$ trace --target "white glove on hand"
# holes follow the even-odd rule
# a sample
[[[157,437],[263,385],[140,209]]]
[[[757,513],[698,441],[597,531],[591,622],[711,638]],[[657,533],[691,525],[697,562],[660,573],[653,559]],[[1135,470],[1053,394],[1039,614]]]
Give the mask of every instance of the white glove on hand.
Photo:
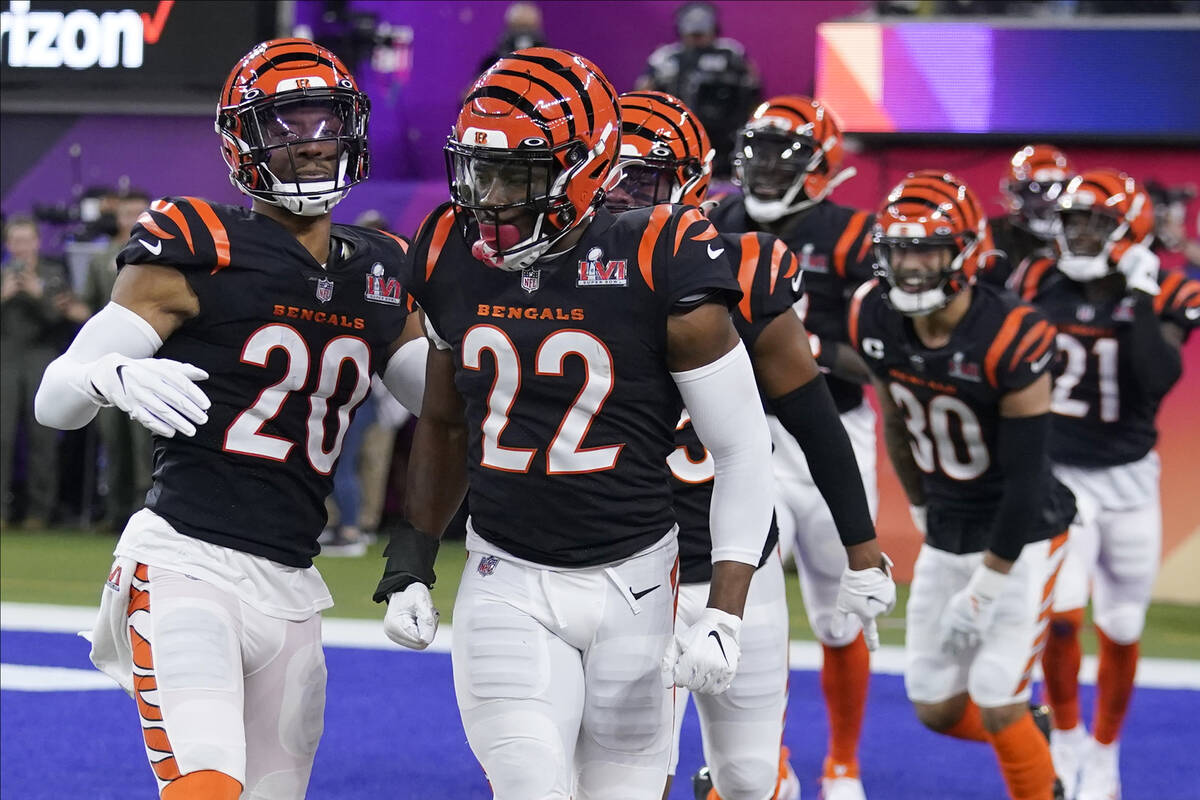
[[[433,604],[429,588],[424,583],[414,582],[402,591],[390,595],[384,621],[384,630],[389,639],[402,646],[421,651],[430,645],[434,638],[439,624],[440,614]]]
[[[1125,276],[1127,288],[1131,290],[1139,290],[1153,296],[1159,294],[1158,274],[1160,266],[1160,258],[1143,244],[1132,244],[1120,259],[1117,266],[1118,270]]]
[[[959,655],[977,646],[981,641],[994,620],[996,613],[996,600],[1002,589],[1007,575],[981,565],[974,571],[966,587],[951,597],[941,622],[941,650],[952,655]]]
[[[170,439],[177,432],[189,437],[195,434],[197,426],[208,422],[206,411],[212,403],[194,381],[208,379],[208,373],[192,365],[168,359],[152,358],[134,359],[112,352],[92,363],[85,376],[86,386],[101,403],[117,407],[153,433]]]
[[[840,581],[835,610],[830,630],[833,636],[839,638],[844,635],[849,616],[853,614],[859,618],[862,624],[865,643],[870,651],[876,650],[880,644],[876,621],[878,615],[891,613],[896,601],[896,587],[891,576],[892,560],[883,553],[884,566],[860,570],[844,569]]]
[[[927,507],[923,505],[910,505],[910,513],[913,523],[916,528],[923,536],[927,534]]]
[[[736,674],[740,658],[739,636],[743,621],[738,617],[715,608],[706,608],[700,615],[695,624],[673,636],[662,661],[662,672],[665,687],[680,686],[700,694],[717,695],[727,690]]]

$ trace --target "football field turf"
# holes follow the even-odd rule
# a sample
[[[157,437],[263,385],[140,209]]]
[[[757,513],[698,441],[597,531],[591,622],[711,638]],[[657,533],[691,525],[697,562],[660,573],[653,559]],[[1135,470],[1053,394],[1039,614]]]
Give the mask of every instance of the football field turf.
[[[87,644],[73,633],[90,626],[95,600],[108,569],[113,537],[88,534],[6,532],[0,540],[0,651],[4,661],[0,711],[0,794],[16,798],[153,798],[154,784],[141,744],[134,703],[87,662]],[[315,800],[490,798],[481,769],[467,747],[454,700],[448,645],[452,626],[445,624],[430,652],[412,653],[388,644],[378,623],[382,609],[368,600],[382,565],[377,544],[368,558],[318,560],[338,604],[324,623],[329,681],[324,734],[308,795]],[[1152,610],[1143,666],[1127,724],[1122,757],[1127,800],[1195,800],[1200,779],[1193,755],[1198,742],[1194,722],[1200,713],[1200,632],[1194,608],[1159,606]],[[871,800],[997,800],[1004,796],[993,754],[985,745],[948,740],[921,729],[905,699],[899,670],[903,629],[898,611],[883,632],[885,648],[876,656],[862,743],[863,777]],[[791,688],[785,741],[803,783],[805,800],[818,797],[816,780],[827,736],[818,675],[819,648],[810,643],[802,609],[794,602]],[[691,799],[687,778],[702,762],[694,709],[685,723],[679,778],[670,798]],[[460,544],[447,542],[440,557],[437,601],[448,613],[465,556]],[[1086,716],[1090,716],[1093,686],[1080,689]],[[1094,659],[1086,660],[1084,680],[1094,679]],[[788,588],[797,600],[794,576]]]

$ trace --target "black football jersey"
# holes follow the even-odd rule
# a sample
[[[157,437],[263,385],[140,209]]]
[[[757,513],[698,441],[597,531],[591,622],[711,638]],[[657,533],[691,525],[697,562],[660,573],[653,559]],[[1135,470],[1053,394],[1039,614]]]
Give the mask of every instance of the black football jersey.
[[[1083,284],[1072,280],[1056,268],[1052,258],[1034,259],[1014,279],[1022,298],[1035,304],[1058,328],[1057,342],[1063,357],[1055,364],[1051,453],[1055,462],[1088,467],[1104,467],[1134,462],[1146,455],[1157,442],[1156,415],[1165,393],[1155,393],[1140,385],[1133,367],[1130,340],[1134,298],[1128,295],[1097,303],[1087,301]],[[1160,294],[1154,298],[1154,308],[1162,320],[1176,323],[1188,334],[1200,323],[1200,282],[1186,279],[1181,273],[1162,273],[1160,277]]]
[[[802,276],[794,256],[780,239],[765,233],[746,233],[737,235],[723,234],[720,238],[743,294],[732,314],[733,321],[748,350],[752,351],[756,340],[766,326],[779,315],[789,311],[802,294]],[[674,500],[679,532],[681,582],[687,584],[708,582],[711,578],[711,541],[709,515],[713,489],[714,467],[711,456],[703,446],[685,411],[677,427],[674,450],[668,460],[671,471]],[[778,530],[773,517],[760,566],[764,562],[778,542]]]
[[[155,438],[153,485],[145,504],[186,535],[297,567],[310,567],[326,517],[325,504],[344,436],[354,412],[370,390],[371,373],[385,368],[388,347],[399,338],[409,311],[409,299],[397,278],[407,258],[405,240],[365,228],[333,225],[330,262],[323,268],[289,231],[273,220],[245,209],[184,197],[159,200],[143,215],[118,258],[118,266],[152,264],[171,266],[182,272],[198,299],[200,311],[166,340],[156,356],[194,364],[210,374],[199,386],[211,400],[207,422],[191,437]]]
[[[991,259],[986,266],[979,271],[978,280],[1000,287],[1005,287],[1013,274],[1022,263],[1029,259],[1042,257],[1049,254],[1054,244],[1037,236],[1022,226],[1015,224],[1011,216],[1005,215],[990,219],[989,224],[995,248],[1003,254],[1002,258]]]
[[[471,255],[474,227],[465,235],[450,205],[439,208],[425,221],[415,243],[411,280],[405,281],[439,337],[451,348],[456,368],[456,385],[467,408],[470,509],[474,530],[486,540],[520,558],[551,566],[588,567],[621,560],[663,538],[675,522],[667,463],[683,404],[666,365],[667,317],[680,301],[716,293],[735,303],[741,296],[718,234],[696,208],[662,205],[615,215],[601,208],[571,252],[521,272],[490,269]]]
[[[986,547],[990,521],[1003,497],[1004,477],[995,461],[1000,397],[1034,383],[1055,357],[1055,328],[1033,307],[1020,302],[1011,293],[986,285],[975,285],[970,306],[946,345],[937,349],[926,348],[914,332],[910,319],[888,306],[884,287],[873,281],[859,290],[852,305],[849,322],[851,340],[904,416],[913,458],[921,472],[928,505],[927,541],[933,546],[953,552],[976,552]],[[1048,460],[1030,467],[1044,474],[1045,485],[1053,487],[1045,495],[1043,512],[1028,541],[1036,541],[1062,533],[1074,515],[1074,501],[1069,492],[1051,476]]]
[[[873,215],[824,200],[802,214],[778,235],[795,254],[804,277],[805,293],[798,310],[808,331],[829,342],[848,342],[846,322],[850,298],[857,287],[873,277],[874,254],[872,244]],[[721,233],[739,233],[763,229],[746,214],[743,195],[733,194],[721,199],[708,215]],[[827,374],[827,382],[840,414],[855,408],[863,402],[863,386]]]

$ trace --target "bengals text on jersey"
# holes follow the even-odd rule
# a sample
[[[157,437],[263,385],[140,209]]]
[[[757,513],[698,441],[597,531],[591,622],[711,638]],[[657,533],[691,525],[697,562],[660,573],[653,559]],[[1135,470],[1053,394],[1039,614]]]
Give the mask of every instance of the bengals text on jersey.
[[[1036,309],[986,284],[974,286],[970,307],[944,347],[927,349],[913,331],[910,319],[888,307],[884,288],[872,280],[856,291],[849,317],[850,339],[904,416],[909,442],[928,497],[927,544],[952,553],[970,553],[986,549],[990,526],[985,522],[993,517],[1003,494],[1004,478],[994,461],[1000,397],[1034,383],[1055,359],[1055,329]],[[1076,510],[1070,492],[1051,476],[1049,462],[1030,466],[1043,474],[1045,485],[1052,485],[1029,541],[1051,538],[1065,530]]]
[[[466,404],[471,520],[475,533],[514,556],[543,565],[583,567],[619,561],[660,540],[675,522],[666,460],[672,449],[682,401],[666,367],[666,321],[679,302],[718,293],[736,303],[741,295],[718,234],[696,208],[663,204],[614,215],[602,208],[571,252],[518,272],[485,267],[470,251],[478,234],[457,224],[453,206],[446,203],[428,217],[415,240],[410,277],[405,281],[441,342],[453,350],[457,387]]]
[[[212,402],[207,421],[192,437],[155,438],[154,482],[145,504],[180,532],[201,540],[263,557],[288,566],[307,568],[318,550],[317,539],[326,522],[325,499],[331,491],[333,471],[353,413],[369,392],[372,373],[386,364],[388,347],[399,338],[410,310],[408,296],[397,278],[408,257],[405,239],[355,226],[333,225],[330,263],[321,266],[292,234],[274,220],[240,207],[208,203],[194,197],[158,199],[140,218],[118,259],[118,265],[164,265],[181,271],[199,302],[199,314],[186,322],[164,342],[156,356],[196,365],[210,374],[202,388]]]

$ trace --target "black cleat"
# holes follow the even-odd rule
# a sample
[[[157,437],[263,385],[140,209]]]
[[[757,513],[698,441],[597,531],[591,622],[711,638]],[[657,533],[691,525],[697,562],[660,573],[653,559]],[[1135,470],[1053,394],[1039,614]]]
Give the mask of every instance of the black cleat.
[[[708,795],[713,790],[713,785],[708,766],[702,766],[692,777],[692,785],[695,800],[707,800]]]
[[[1051,728],[1051,711],[1047,705],[1038,705],[1031,703],[1030,712],[1039,730],[1049,744]],[[1066,800],[1065,790],[1061,779],[1056,776],[1053,792],[1053,800]]]

